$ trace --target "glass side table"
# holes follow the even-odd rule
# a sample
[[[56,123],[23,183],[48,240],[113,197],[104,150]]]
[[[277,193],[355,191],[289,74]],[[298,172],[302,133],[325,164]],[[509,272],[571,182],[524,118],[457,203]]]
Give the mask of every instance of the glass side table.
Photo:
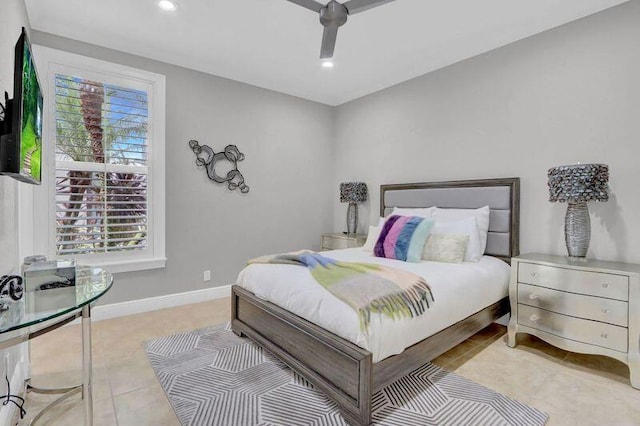
[[[36,423],[47,410],[77,393],[81,393],[84,403],[85,425],[89,426],[93,424],[92,383],[91,326],[91,305],[106,293],[113,285],[113,278],[110,273],[100,268],[84,266],[76,266],[76,286],[26,292],[21,300],[13,303],[7,311],[0,313],[0,350],[22,343],[56,329],[81,317],[82,339],[82,384],[73,387],[56,389],[43,389],[30,386],[30,379],[26,379],[27,392],[31,392],[62,395],[45,407],[32,419],[31,424]]]

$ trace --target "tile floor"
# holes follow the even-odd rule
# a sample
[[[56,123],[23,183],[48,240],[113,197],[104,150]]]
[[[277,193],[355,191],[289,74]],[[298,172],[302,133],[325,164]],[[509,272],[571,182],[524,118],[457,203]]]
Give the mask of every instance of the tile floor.
[[[640,425],[640,393],[629,386],[627,367],[620,362],[603,357],[574,354],[555,348],[536,338],[521,334],[516,349],[506,347],[506,327],[494,324],[433,361],[440,366],[548,413],[551,417],[547,425]],[[228,298],[98,322],[93,325],[94,395],[95,425],[155,425],[179,425],[147,359],[141,344],[150,339],[228,321],[230,314]],[[78,326],[69,326],[32,340],[32,381],[35,386],[72,385],[80,381],[80,330]],[[81,425],[83,421],[82,407],[77,396],[43,416],[42,425]],[[51,397],[31,393],[27,401],[28,417],[18,424],[26,425],[33,413],[50,401]]]

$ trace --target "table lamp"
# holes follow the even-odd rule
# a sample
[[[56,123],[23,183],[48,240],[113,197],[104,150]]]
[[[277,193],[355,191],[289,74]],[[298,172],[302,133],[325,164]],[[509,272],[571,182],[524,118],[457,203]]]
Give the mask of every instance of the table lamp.
[[[347,211],[347,235],[356,235],[358,218],[357,203],[363,202],[367,200],[367,187],[365,182],[346,182],[340,184],[340,202],[349,203]]]
[[[567,202],[568,206],[565,218],[565,242],[570,257],[582,258],[586,257],[590,240],[590,221],[587,201],[608,201],[608,188],[609,170],[608,165],[600,164],[577,164],[560,166],[549,169],[548,174],[549,202]]]

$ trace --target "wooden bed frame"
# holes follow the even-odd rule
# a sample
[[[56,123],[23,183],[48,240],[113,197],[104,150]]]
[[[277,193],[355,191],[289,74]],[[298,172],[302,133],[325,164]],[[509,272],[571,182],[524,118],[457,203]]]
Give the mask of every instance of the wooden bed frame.
[[[234,284],[232,288],[232,331],[240,336],[247,336],[274,354],[295,371],[336,402],[343,416],[352,425],[367,425],[371,423],[371,401],[374,393],[454,347],[509,312],[508,296],[453,325],[413,345],[400,354],[389,357],[377,363],[372,363],[372,353],[272,303],[260,299],[250,292]],[[381,215],[385,215],[384,194],[389,190],[506,186],[510,187],[510,256],[498,256],[507,262],[511,256],[518,256],[519,210],[519,178],[514,178],[392,185],[381,185]]]

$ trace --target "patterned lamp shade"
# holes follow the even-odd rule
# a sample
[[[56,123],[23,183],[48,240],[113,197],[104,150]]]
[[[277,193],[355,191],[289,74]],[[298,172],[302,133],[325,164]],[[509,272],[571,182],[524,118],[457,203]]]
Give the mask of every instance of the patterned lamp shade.
[[[359,203],[363,202],[367,200],[367,187],[366,183],[362,182],[347,182],[340,184],[340,202],[347,203]]]
[[[578,164],[576,165],[570,165],[560,166],[549,169],[548,174],[549,201],[554,202],[563,202],[574,203],[592,201],[608,201],[608,189],[609,169],[608,165],[602,164]]]

